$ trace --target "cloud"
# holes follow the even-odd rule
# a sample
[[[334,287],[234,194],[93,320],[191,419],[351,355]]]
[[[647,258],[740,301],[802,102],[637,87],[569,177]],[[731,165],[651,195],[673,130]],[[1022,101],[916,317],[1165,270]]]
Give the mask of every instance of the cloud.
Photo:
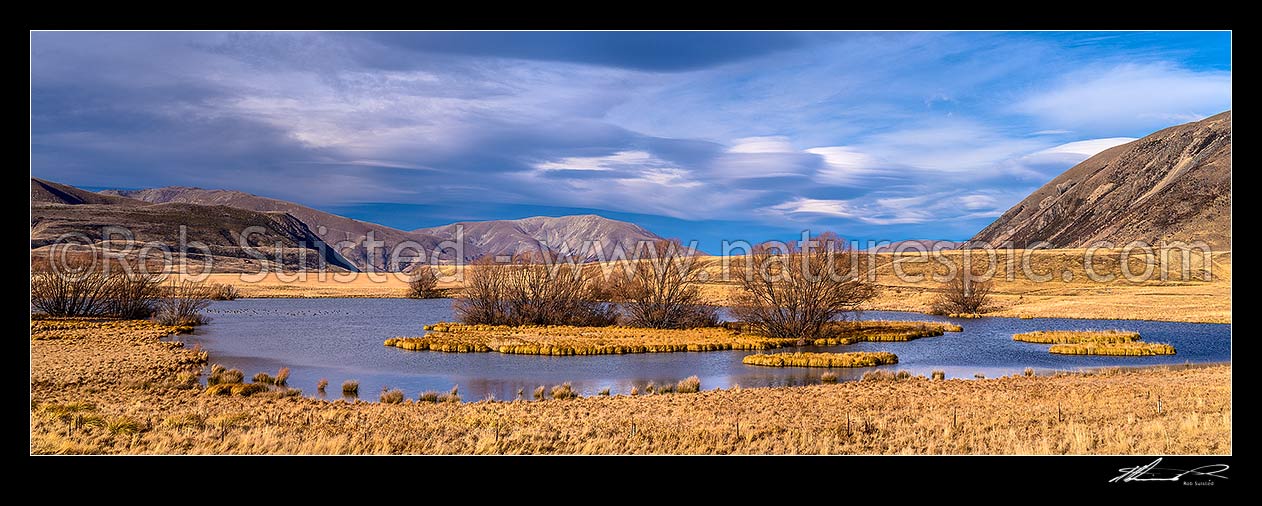
[[[539,207],[670,217],[697,225],[666,232],[677,236],[725,227],[768,231],[820,224],[843,232],[942,238],[965,238],[1038,186],[1096,151],[1176,122],[1230,107],[1230,60],[1203,65],[1181,55],[1196,48],[1168,34],[1116,34],[1107,47],[1044,33],[713,33],[545,32],[392,33],[38,32],[31,35],[31,170],[35,175],[86,186],[147,187],[175,184],[232,188],[313,205],[357,206],[363,203],[422,205],[487,218]]]
[[[644,70],[673,72],[693,70],[747,59],[803,46],[818,38],[790,32],[743,33],[739,32],[371,32],[349,36],[363,38],[387,45],[421,53],[448,53],[487,57],[570,62]]]
[[[1194,71],[1167,63],[1123,64],[1105,68],[1094,67],[1073,72],[1059,79],[1055,85],[1036,92],[1017,102],[1012,108],[1014,112],[1031,115],[1037,118],[1041,124],[1054,128],[1085,132],[1150,131],[1167,126],[1196,120],[1229,109],[1231,105],[1231,75],[1229,71],[1204,70]]]
[[[1063,144],[1035,152],[1031,156],[1036,156],[1046,154],[1065,154],[1079,156],[1085,159],[1115,146],[1134,141],[1137,138],[1127,137],[1113,137],[1109,138],[1091,139],[1081,141],[1077,141]]]
[[[612,171],[619,168],[639,166],[649,164],[660,164],[665,162],[656,159],[648,153],[643,151],[621,151],[612,155],[600,157],[567,157],[557,161],[550,161],[538,163],[533,166],[538,170],[547,171],[563,170],[580,171]]]

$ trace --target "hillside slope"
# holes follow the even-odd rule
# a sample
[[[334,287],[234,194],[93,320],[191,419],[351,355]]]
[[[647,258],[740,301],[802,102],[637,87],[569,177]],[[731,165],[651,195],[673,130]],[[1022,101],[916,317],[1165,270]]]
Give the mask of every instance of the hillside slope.
[[[309,270],[323,268],[338,270],[355,270],[354,266],[331,250],[302,221],[285,213],[264,213],[228,207],[178,203],[152,204],[117,196],[103,196],[72,187],[32,178],[31,229],[30,241],[32,258],[46,257],[57,243],[88,244],[122,254],[134,261],[145,244],[163,247],[170,252],[176,264],[180,263],[180,244],[186,245],[188,263],[200,266],[210,262],[214,272],[254,272],[261,266],[291,270]],[[153,248],[146,253],[148,264],[157,267],[161,262],[161,249]],[[129,246],[123,243],[129,239],[139,242]]]
[[[518,253],[537,252],[542,244],[552,251],[579,251],[583,260],[593,260],[601,256],[589,248],[596,242],[600,243],[607,259],[612,254],[616,243],[630,253],[641,240],[654,241],[662,238],[637,225],[593,215],[530,218],[457,223],[407,232],[384,226],[344,217],[291,202],[228,190],[212,190],[176,186],[130,191],[106,190],[103,195],[136,199],[152,203],[188,203],[208,205],[222,205],[257,211],[278,211],[287,213],[301,220],[327,243],[347,242],[337,251],[363,271],[370,265],[376,270],[390,270],[389,251],[396,245],[408,241],[418,244],[429,254],[446,241],[453,244],[457,237],[457,230],[462,229],[465,261],[487,256],[510,256]],[[374,239],[383,243],[370,259],[365,246],[370,231]],[[445,261],[455,260],[453,251],[445,249],[439,257]],[[404,270],[410,265],[402,263]]]
[[[168,187],[129,191],[107,190],[101,194],[131,198],[151,203],[182,203],[225,206],[263,212],[284,212],[300,220],[326,243],[337,246],[338,252],[359,269],[389,270],[389,251],[402,242],[413,241],[423,246],[428,253],[443,239],[423,234],[409,233],[385,226],[344,217],[291,202],[259,196],[233,190],[211,190],[187,187],[172,186]],[[366,243],[371,238],[382,243],[370,254]]]
[[[1079,248],[1100,241],[1111,241],[1119,247],[1136,240],[1155,244],[1161,241],[1202,241],[1217,249],[1230,249],[1231,239],[1231,110],[1203,120],[1167,128],[1135,141],[1108,149],[1074,166],[1033,193],[975,236],[973,240],[997,245],[1010,241],[1018,248],[1045,240],[1055,248]]]

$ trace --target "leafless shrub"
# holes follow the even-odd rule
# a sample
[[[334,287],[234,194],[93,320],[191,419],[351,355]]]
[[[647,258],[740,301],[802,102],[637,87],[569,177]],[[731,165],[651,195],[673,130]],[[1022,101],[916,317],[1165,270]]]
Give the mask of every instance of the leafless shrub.
[[[521,325],[574,325],[595,326],[612,325],[616,320],[616,310],[600,301],[600,289],[596,283],[588,281],[579,265],[564,262],[551,254],[535,255],[522,254],[513,258],[511,262],[497,262],[489,256],[473,263],[465,275],[467,282],[463,298],[456,302],[455,308],[460,321],[472,324]]]
[[[155,316],[158,322],[166,325],[189,326],[195,326],[203,324],[209,320],[200,312],[209,306],[215,290],[212,286],[185,280],[180,282],[173,282],[164,288],[162,297],[158,301]]]
[[[80,316],[105,316],[130,319],[147,318],[153,313],[156,302],[160,294],[160,276],[134,272],[121,265],[116,265],[106,268],[82,257],[75,257],[56,265],[49,262],[40,262],[32,265],[31,280],[31,304],[36,310],[51,316],[75,317]]]
[[[976,276],[969,271],[965,270],[943,285],[938,296],[932,305],[931,312],[935,314],[978,314],[983,313],[991,309],[991,292],[994,284],[990,281],[976,281]]]
[[[229,301],[237,299],[239,297],[239,293],[235,286],[230,284],[211,284],[212,290],[211,300],[220,301]]]
[[[875,287],[863,281],[854,268],[855,254],[835,234],[823,234],[803,246],[795,243],[755,246],[743,263],[738,260],[732,268],[740,289],[734,300],[733,315],[752,326],[756,331],[769,337],[798,339],[802,340],[824,338],[838,327],[830,323],[857,309],[859,305],[875,296]]]
[[[52,316],[98,316],[103,314],[107,306],[106,301],[109,288],[108,277],[91,262],[79,259],[75,259],[58,266],[43,262],[32,265],[31,282],[31,302],[36,310]]]
[[[443,296],[443,291],[437,288],[438,281],[438,277],[436,273],[433,269],[426,266],[418,266],[411,275],[408,281],[408,288],[407,297],[421,299],[440,298]]]
[[[157,275],[138,273],[128,273],[124,270],[116,269],[110,273],[106,288],[107,292],[105,300],[106,309],[105,314],[109,316],[126,319],[142,319],[150,317],[154,312],[158,300],[162,293],[161,277]]]
[[[623,271],[621,276],[615,277],[610,288],[612,299],[619,303],[624,313],[624,323],[632,326],[656,328],[687,328],[718,325],[717,307],[705,304],[701,292],[701,284],[705,279],[705,272],[695,261],[695,257],[682,250],[678,243],[667,241],[658,241],[648,246],[647,251]]]

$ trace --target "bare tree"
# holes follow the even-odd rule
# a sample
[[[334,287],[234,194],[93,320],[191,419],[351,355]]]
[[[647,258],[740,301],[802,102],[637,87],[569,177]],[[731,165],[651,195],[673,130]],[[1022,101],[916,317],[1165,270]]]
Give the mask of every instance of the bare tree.
[[[717,308],[705,303],[701,294],[701,284],[704,280],[704,271],[695,260],[695,256],[686,254],[677,242],[657,241],[648,246],[646,253],[627,265],[621,276],[615,277],[611,285],[612,298],[619,303],[624,314],[625,323],[634,326],[656,328],[685,328],[711,326],[718,324]]]
[[[160,294],[160,276],[133,272],[122,265],[113,265],[111,269],[81,256],[71,258],[60,264],[54,266],[51,260],[32,264],[31,283],[31,305],[37,310],[47,315],[64,317],[103,316],[131,319],[147,318],[152,314],[156,301]]]
[[[508,264],[495,262],[491,256],[485,256],[463,267],[465,283],[462,297],[453,303],[456,314],[462,322],[473,324],[507,324],[507,314],[505,303]]]
[[[174,281],[163,289],[163,296],[158,300],[155,316],[158,322],[167,325],[191,326],[202,325],[209,320],[200,312],[208,307],[215,291],[213,286],[186,280],[179,282]]]
[[[110,272],[106,286],[105,308],[104,314],[113,317],[127,319],[142,319],[150,317],[154,312],[158,301],[162,294],[161,275],[133,272],[129,272],[125,269],[115,269]]]
[[[461,322],[507,325],[610,325],[616,321],[616,311],[599,299],[599,286],[588,280],[580,266],[570,262],[565,262],[549,253],[535,255],[525,254],[516,255],[510,262],[497,262],[488,256],[473,263],[465,273],[466,284],[462,298],[455,303],[456,312]]]
[[[408,297],[422,299],[439,298],[443,296],[443,292],[437,288],[438,280],[438,276],[432,268],[422,265],[418,265],[414,270],[408,282]]]
[[[938,296],[933,303],[931,310],[934,314],[979,314],[988,311],[991,305],[991,292],[994,284],[989,280],[979,282],[969,269],[964,269],[956,276],[942,285]]]
[[[807,339],[826,337],[836,331],[836,325],[829,325],[876,295],[875,288],[858,276],[853,252],[833,234],[824,234],[802,245],[791,243],[777,246],[761,245],[754,248],[744,260],[733,265],[732,271],[741,289],[734,299],[733,315],[768,337]]]
[[[46,263],[42,261],[31,265],[31,304],[37,310],[50,316],[66,317],[89,316],[101,316],[108,310],[107,301],[110,285],[108,276],[91,261],[80,258],[72,258],[61,264],[55,266],[50,258]]]

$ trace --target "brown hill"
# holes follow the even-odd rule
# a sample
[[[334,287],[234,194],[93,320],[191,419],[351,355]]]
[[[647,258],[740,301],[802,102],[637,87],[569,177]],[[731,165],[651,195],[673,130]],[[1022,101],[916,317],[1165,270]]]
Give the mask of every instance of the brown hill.
[[[210,190],[177,186],[130,191],[107,190],[103,195],[127,197],[153,203],[179,202],[212,205],[223,205],[258,211],[281,211],[298,218],[330,245],[347,240],[351,246],[339,248],[341,254],[361,269],[366,269],[369,262],[377,270],[390,270],[388,252],[396,245],[410,240],[423,247],[428,254],[445,241],[455,241],[457,228],[463,226],[464,260],[471,260],[489,255],[498,256],[538,251],[541,244],[554,251],[576,251],[585,260],[593,260],[600,256],[590,249],[594,242],[600,243],[607,257],[613,253],[614,244],[620,244],[629,254],[640,240],[656,240],[660,237],[634,224],[591,215],[531,218],[457,223],[407,232],[380,225],[347,218],[290,202],[229,190]],[[364,244],[370,231],[383,244],[370,260]],[[455,260],[452,250],[444,250],[440,258],[446,261]]]
[[[144,205],[134,200],[118,196],[98,194],[67,185],[56,183],[35,178],[31,178],[31,204],[63,204],[68,205],[91,204],[99,204],[133,206]]]
[[[355,270],[353,266],[330,249],[299,220],[285,213],[263,213],[224,206],[208,206],[192,204],[152,204],[116,196],[102,196],[71,187],[32,178],[31,229],[31,249],[33,258],[44,257],[51,253],[53,245],[70,239],[76,244],[86,244],[120,253],[133,261],[145,243],[163,245],[179,259],[180,244],[187,244],[189,264],[204,265],[209,254],[213,270],[219,272],[254,272],[261,265],[289,270],[309,270],[323,267],[335,270]],[[154,249],[147,258],[152,266],[160,262],[159,250]],[[129,239],[140,242],[129,247],[121,242]],[[241,233],[249,234],[243,242]]]
[[[621,248],[630,256],[641,241],[655,241],[663,238],[637,225],[589,214],[557,217],[540,216],[513,220],[501,220],[474,222],[460,222],[438,227],[419,229],[413,232],[455,239],[457,227],[463,227],[467,254],[471,251],[476,252],[476,256],[489,255],[510,255],[520,252],[537,252],[541,245],[554,252],[575,254],[584,260],[595,260],[599,258],[612,258],[616,248]]]
[[[359,269],[389,270],[389,253],[397,245],[405,241],[413,241],[421,245],[428,254],[443,239],[423,234],[409,233],[381,225],[361,221],[321,211],[295,203],[231,190],[209,190],[197,188],[173,186],[168,187],[129,191],[107,190],[101,194],[125,197],[151,203],[184,203],[225,206],[255,211],[287,213],[301,221],[312,231],[328,244],[337,245],[338,252]],[[366,243],[370,236],[381,243],[370,256]],[[411,262],[401,262],[405,269]]]
[[[1045,240],[1056,248],[1084,247],[1099,241],[1111,241],[1119,247],[1136,240],[1155,244],[1161,241],[1202,241],[1217,249],[1231,249],[1231,112],[1227,111],[1203,120],[1167,128],[1135,141],[1108,149],[1074,166],[1039,189],[972,238],[997,245],[1010,241],[1017,247],[1024,247]]]

